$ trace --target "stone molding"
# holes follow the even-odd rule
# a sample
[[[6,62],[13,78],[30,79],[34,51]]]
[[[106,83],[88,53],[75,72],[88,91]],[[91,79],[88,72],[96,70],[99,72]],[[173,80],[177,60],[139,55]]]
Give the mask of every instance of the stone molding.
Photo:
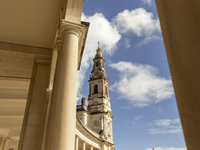
[[[32,46],[23,45],[11,43],[4,42],[0,41],[0,50],[4,50],[8,51],[19,52],[30,54],[32,54],[37,57],[45,56],[47,57],[51,56],[51,49],[47,48],[38,47]]]

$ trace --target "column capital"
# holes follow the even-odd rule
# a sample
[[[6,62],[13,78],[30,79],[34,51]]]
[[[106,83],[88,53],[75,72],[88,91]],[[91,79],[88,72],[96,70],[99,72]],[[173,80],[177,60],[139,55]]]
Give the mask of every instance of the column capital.
[[[82,24],[78,24],[66,21],[67,20],[62,20],[59,33],[59,36],[62,37],[66,34],[70,34],[68,33],[74,34],[79,38],[81,37],[83,32],[84,32],[85,27],[86,26]]]
[[[61,21],[60,29],[58,35],[58,37],[62,39],[62,43],[63,42],[65,35],[72,34],[73,34],[78,37],[78,66],[77,70],[78,69],[79,71],[81,62],[83,52],[85,45],[87,35],[89,27],[89,23],[87,22],[81,22],[81,24],[74,23],[64,20]]]

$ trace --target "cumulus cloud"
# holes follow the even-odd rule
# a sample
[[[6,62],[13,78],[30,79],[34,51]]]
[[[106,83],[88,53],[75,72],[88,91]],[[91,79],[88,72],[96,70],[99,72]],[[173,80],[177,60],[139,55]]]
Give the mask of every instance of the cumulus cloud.
[[[134,106],[138,107],[142,107],[147,106],[153,103],[156,103],[171,97],[173,94],[173,90],[172,83],[170,79],[163,78],[158,76],[158,69],[149,65],[136,64],[129,62],[121,61],[119,62],[110,64],[110,67],[117,70],[120,74],[120,79],[110,86],[111,91],[119,93],[120,97],[118,98],[123,99],[125,99],[131,102]]]
[[[143,4],[151,6],[153,4],[153,0],[142,0]]]
[[[85,21],[90,22],[90,25],[88,34],[85,48],[84,49],[84,53],[82,59],[81,68],[79,72],[78,73],[78,97],[79,99],[82,95],[81,94],[81,90],[85,76],[86,72],[90,65],[93,61],[92,60],[94,57],[96,52],[97,46],[97,41],[100,41],[101,45],[101,49],[103,49],[103,54],[106,55],[112,55],[116,48],[118,42],[121,38],[121,36],[115,26],[114,26],[106,19],[104,15],[100,13],[97,13],[92,16],[88,16],[84,14],[82,16],[82,20]]]
[[[186,150],[186,148],[181,148],[167,147],[157,147],[155,148],[153,149],[155,150]],[[145,150],[151,150],[154,148],[148,148]]]
[[[154,18],[153,14],[151,12],[147,12],[144,8],[139,8],[134,10],[128,11],[130,10],[125,10],[119,13],[118,14],[117,16],[113,18],[113,24],[115,24],[120,33],[124,34],[128,34],[132,33],[136,35],[138,37],[144,37],[143,41],[140,43],[139,43],[140,45],[147,44],[145,43],[152,41],[150,40],[160,39],[160,36],[155,33],[160,33],[160,25],[159,20],[158,18]]]
[[[180,133],[182,132],[182,128],[180,123],[180,119],[162,119],[158,120],[154,120],[151,124],[155,127],[151,129],[149,129],[150,134],[167,134],[176,133]]]

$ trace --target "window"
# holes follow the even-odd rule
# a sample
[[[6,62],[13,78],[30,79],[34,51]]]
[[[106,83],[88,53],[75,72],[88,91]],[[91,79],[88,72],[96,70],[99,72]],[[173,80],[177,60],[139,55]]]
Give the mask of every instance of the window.
[[[91,83],[89,87],[90,88],[89,93],[90,96],[91,94]]]
[[[98,67],[99,63],[100,62],[96,62],[96,67]]]
[[[94,89],[94,93],[97,94],[98,92],[98,85],[95,85]]]
[[[105,86],[105,92],[107,95],[107,86]]]

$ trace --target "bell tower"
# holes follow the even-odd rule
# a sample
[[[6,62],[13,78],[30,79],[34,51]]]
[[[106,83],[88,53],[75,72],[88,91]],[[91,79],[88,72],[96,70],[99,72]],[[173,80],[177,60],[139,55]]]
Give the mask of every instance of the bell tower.
[[[105,64],[105,61],[102,54],[102,50],[100,49],[99,42],[98,43],[98,49],[96,50],[96,54],[93,60],[93,68],[90,77],[89,81],[89,86],[88,107],[88,112],[92,115],[91,124],[92,129],[100,134],[102,138],[109,141],[113,144],[112,129],[112,122],[111,103],[109,95],[109,83],[106,72],[104,62]]]

